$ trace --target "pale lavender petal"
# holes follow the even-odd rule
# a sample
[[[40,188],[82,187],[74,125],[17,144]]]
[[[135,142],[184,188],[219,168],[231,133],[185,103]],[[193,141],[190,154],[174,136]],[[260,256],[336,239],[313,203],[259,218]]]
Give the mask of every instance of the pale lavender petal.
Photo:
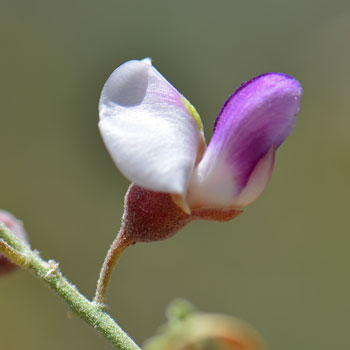
[[[201,204],[234,205],[234,200],[247,184],[252,173],[261,158],[265,156],[272,146],[277,149],[294,128],[296,121],[302,89],[298,81],[291,77],[280,73],[269,73],[255,78],[244,84],[225,102],[214,124],[214,134],[202,159],[195,171],[190,189],[192,199],[188,202],[197,203],[198,191],[206,192],[200,194]]]
[[[130,180],[138,185],[151,190],[170,193],[185,196],[191,175],[198,158],[204,147],[204,139],[200,117],[193,107],[152,65],[150,59],[128,61],[120,66],[111,74],[102,91],[99,106],[100,117],[99,128],[106,146],[119,170]]]

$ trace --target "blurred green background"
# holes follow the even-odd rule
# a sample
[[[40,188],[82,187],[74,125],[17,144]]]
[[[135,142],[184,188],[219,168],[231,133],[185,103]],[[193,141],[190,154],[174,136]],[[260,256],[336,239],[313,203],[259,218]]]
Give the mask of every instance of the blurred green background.
[[[271,350],[308,350],[349,349],[350,303],[349,257],[350,105],[350,4],[348,0],[235,0],[197,1],[89,0],[0,0],[1,69],[0,206],[24,220],[33,247],[41,251],[43,258],[59,260],[63,272],[88,296],[92,296],[103,257],[118,228],[123,208],[123,197],[128,184],[115,167],[105,149],[97,129],[97,107],[100,91],[109,74],[119,65],[129,59],[151,57],[155,66],[194,104],[202,117],[208,141],[212,132],[212,123],[223,102],[244,80],[268,71],[280,71],[295,76],[304,87],[301,111],[295,131],[278,152],[274,174],[266,192],[237,219],[228,223],[194,222],[169,240],[154,244],[137,244],[125,253],[115,271],[109,295],[110,312],[139,344],[153,333],[165,320],[164,311],[168,303],[176,297],[189,298],[199,309],[234,315],[252,324],[264,337]],[[29,349],[111,349],[110,345],[90,327],[68,313],[63,302],[26,271],[21,271],[0,280],[0,349]]]

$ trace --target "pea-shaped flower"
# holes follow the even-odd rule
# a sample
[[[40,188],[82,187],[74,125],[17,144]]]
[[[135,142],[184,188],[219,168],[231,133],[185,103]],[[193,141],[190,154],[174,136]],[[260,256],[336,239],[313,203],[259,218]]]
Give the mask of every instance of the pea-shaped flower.
[[[166,238],[188,222],[199,217],[221,221],[231,219],[240,213],[239,209],[248,205],[259,197],[268,183],[272,173],[276,151],[295,126],[302,89],[298,81],[291,77],[280,73],[267,73],[242,84],[240,88],[230,96],[221,109],[214,123],[214,133],[207,148],[205,144],[202,123],[196,110],[183,95],[178,92],[151,64],[151,59],[135,60],[124,63],[114,71],[107,81],[102,92],[99,107],[100,116],[99,127],[105,144],[118,168],[133,183],[126,198],[126,211],[124,215],[124,223],[135,241],[146,241]],[[134,228],[138,220],[138,229],[142,228],[143,234],[139,234]]]
[[[94,301],[99,305],[104,305],[108,282],[117,259],[127,247],[137,242],[150,242],[168,238],[194,219],[225,221],[231,220],[243,211],[239,210],[257,199],[264,190],[271,176],[276,150],[291,132],[295,126],[302,89],[298,81],[291,77],[280,73],[270,73],[259,76],[243,84],[224,104],[215,121],[213,137],[206,148],[201,120],[195,108],[152,66],[150,59],[134,60],[124,63],[111,74],[102,91],[99,106],[99,127],[105,144],[118,168],[132,183],[125,197],[125,208],[120,231],[109,249],[100,274]]]

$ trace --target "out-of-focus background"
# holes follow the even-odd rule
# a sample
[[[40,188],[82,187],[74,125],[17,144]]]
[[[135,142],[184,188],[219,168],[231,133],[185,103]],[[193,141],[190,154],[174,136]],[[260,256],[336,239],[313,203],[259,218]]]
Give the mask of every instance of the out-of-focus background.
[[[243,81],[264,72],[277,71],[293,75],[305,87],[297,128],[278,152],[274,174],[266,192],[237,219],[228,223],[194,222],[169,240],[154,244],[137,244],[125,253],[115,271],[109,295],[110,312],[139,343],[154,333],[165,320],[164,311],[168,303],[177,296],[189,299],[200,309],[234,315],[252,324],[264,337],[271,350],[321,350],[350,348],[349,204],[350,190],[350,88],[350,4],[348,0],[234,0],[198,1],[130,0],[100,0],[48,1],[2,0],[0,6],[1,64],[0,95],[1,101],[0,132],[0,207],[12,212],[24,221],[33,247],[39,250],[44,258],[60,261],[62,272],[89,297],[93,296],[95,284],[104,255],[118,228],[123,208],[123,199],[128,183],[116,169],[104,147],[97,129],[97,107],[100,91],[109,74],[119,65],[128,59],[152,57],[154,66],[195,105],[203,120],[208,141],[211,135],[214,118],[225,100]],[[26,271],[20,271],[0,280],[0,348],[9,350],[110,349],[110,345],[81,320],[69,315],[63,302]]]

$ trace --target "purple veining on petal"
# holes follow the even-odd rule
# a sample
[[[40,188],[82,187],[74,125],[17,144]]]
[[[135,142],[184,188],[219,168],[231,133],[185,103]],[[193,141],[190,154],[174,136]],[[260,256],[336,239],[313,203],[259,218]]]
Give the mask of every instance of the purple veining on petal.
[[[214,133],[207,151],[211,155],[216,154],[217,158],[224,157],[224,161],[232,168],[234,178],[241,190],[248,181],[250,175],[257,163],[266,153],[273,144],[277,149],[294,128],[299,107],[299,102],[302,91],[299,82],[290,76],[280,73],[267,73],[254,78],[244,83],[230,96],[221,109],[214,123]]]

